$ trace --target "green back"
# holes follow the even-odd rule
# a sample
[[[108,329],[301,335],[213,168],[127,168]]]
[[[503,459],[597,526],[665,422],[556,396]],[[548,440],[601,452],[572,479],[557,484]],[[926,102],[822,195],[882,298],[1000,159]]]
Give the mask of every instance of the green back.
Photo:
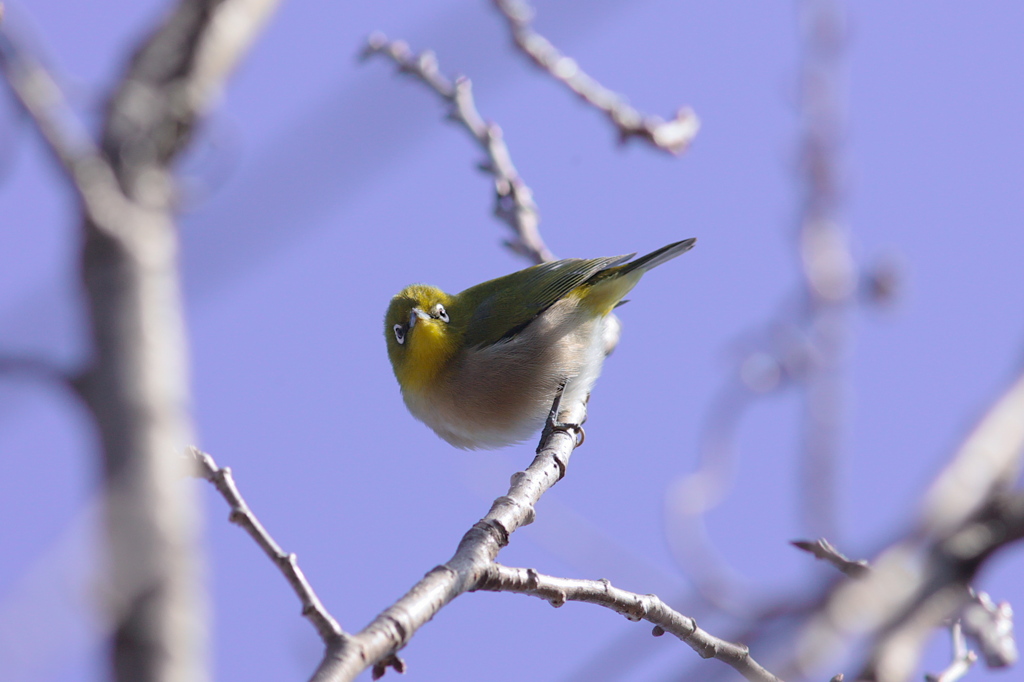
[[[452,316],[452,324],[461,328],[465,348],[487,346],[514,336],[546,309],[603,270],[628,261],[634,254],[624,256],[590,259],[567,259],[540,264],[469,288],[457,295],[449,312]]]

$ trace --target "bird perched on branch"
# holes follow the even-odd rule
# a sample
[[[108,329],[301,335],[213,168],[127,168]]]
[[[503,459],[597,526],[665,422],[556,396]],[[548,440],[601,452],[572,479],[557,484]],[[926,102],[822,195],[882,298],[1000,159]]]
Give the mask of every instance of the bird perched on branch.
[[[567,259],[543,263],[472,287],[452,296],[432,286],[417,284],[408,286],[392,299],[385,317],[385,333],[389,357],[408,410],[451,444],[464,449],[493,449],[527,439],[542,426],[558,391],[564,388],[563,401],[585,399],[598,377],[606,354],[605,341],[609,315],[647,271],[690,250],[697,240],[689,239],[666,246],[633,261],[633,255],[591,259]]]

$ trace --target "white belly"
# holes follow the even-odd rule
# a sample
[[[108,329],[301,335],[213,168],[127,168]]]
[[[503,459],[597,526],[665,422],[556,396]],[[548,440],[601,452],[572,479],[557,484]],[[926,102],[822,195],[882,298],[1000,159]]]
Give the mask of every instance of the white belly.
[[[559,386],[566,380],[562,403],[587,399],[598,377],[606,354],[607,336],[618,329],[617,319],[584,317],[573,301],[561,301],[546,311],[519,334],[507,341],[484,348],[467,350],[453,362],[449,372],[423,392],[403,392],[406,404],[412,414],[429,426],[442,438],[457,447],[468,449],[494,449],[530,438],[544,424]]]

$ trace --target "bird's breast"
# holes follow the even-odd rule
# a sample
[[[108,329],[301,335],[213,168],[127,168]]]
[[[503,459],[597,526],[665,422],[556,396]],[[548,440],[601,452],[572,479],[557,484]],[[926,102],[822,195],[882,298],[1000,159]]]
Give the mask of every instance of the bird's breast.
[[[589,392],[600,371],[604,356],[603,347],[604,316],[593,316],[574,301],[561,301],[544,312],[520,333],[498,343],[478,348],[460,349],[432,376],[425,372],[403,385],[403,395],[411,412],[449,442],[462,448],[494,448],[527,439],[542,425],[558,388],[567,379],[567,392],[573,396]]]

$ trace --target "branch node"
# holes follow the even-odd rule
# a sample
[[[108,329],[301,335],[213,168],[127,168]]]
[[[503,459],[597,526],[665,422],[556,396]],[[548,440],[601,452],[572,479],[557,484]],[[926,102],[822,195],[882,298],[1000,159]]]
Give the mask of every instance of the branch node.
[[[403,659],[399,658],[396,654],[390,654],[373,665],[372,672],[372,679],[377,680],[383,677],[389,667],[394,669],[398,673],[403,675],[406,671],[406,665]]]
[[[567,600],[567,594],[562,590],[557,590],[547,601],[555,608],[559,608],[565,604]]]
[[[366,44],[360,52],[360,58],[364,60],[372,56],[376,52],[385,48],[389,42],[387,37],[382,31],[374,31],[367,37]]]

